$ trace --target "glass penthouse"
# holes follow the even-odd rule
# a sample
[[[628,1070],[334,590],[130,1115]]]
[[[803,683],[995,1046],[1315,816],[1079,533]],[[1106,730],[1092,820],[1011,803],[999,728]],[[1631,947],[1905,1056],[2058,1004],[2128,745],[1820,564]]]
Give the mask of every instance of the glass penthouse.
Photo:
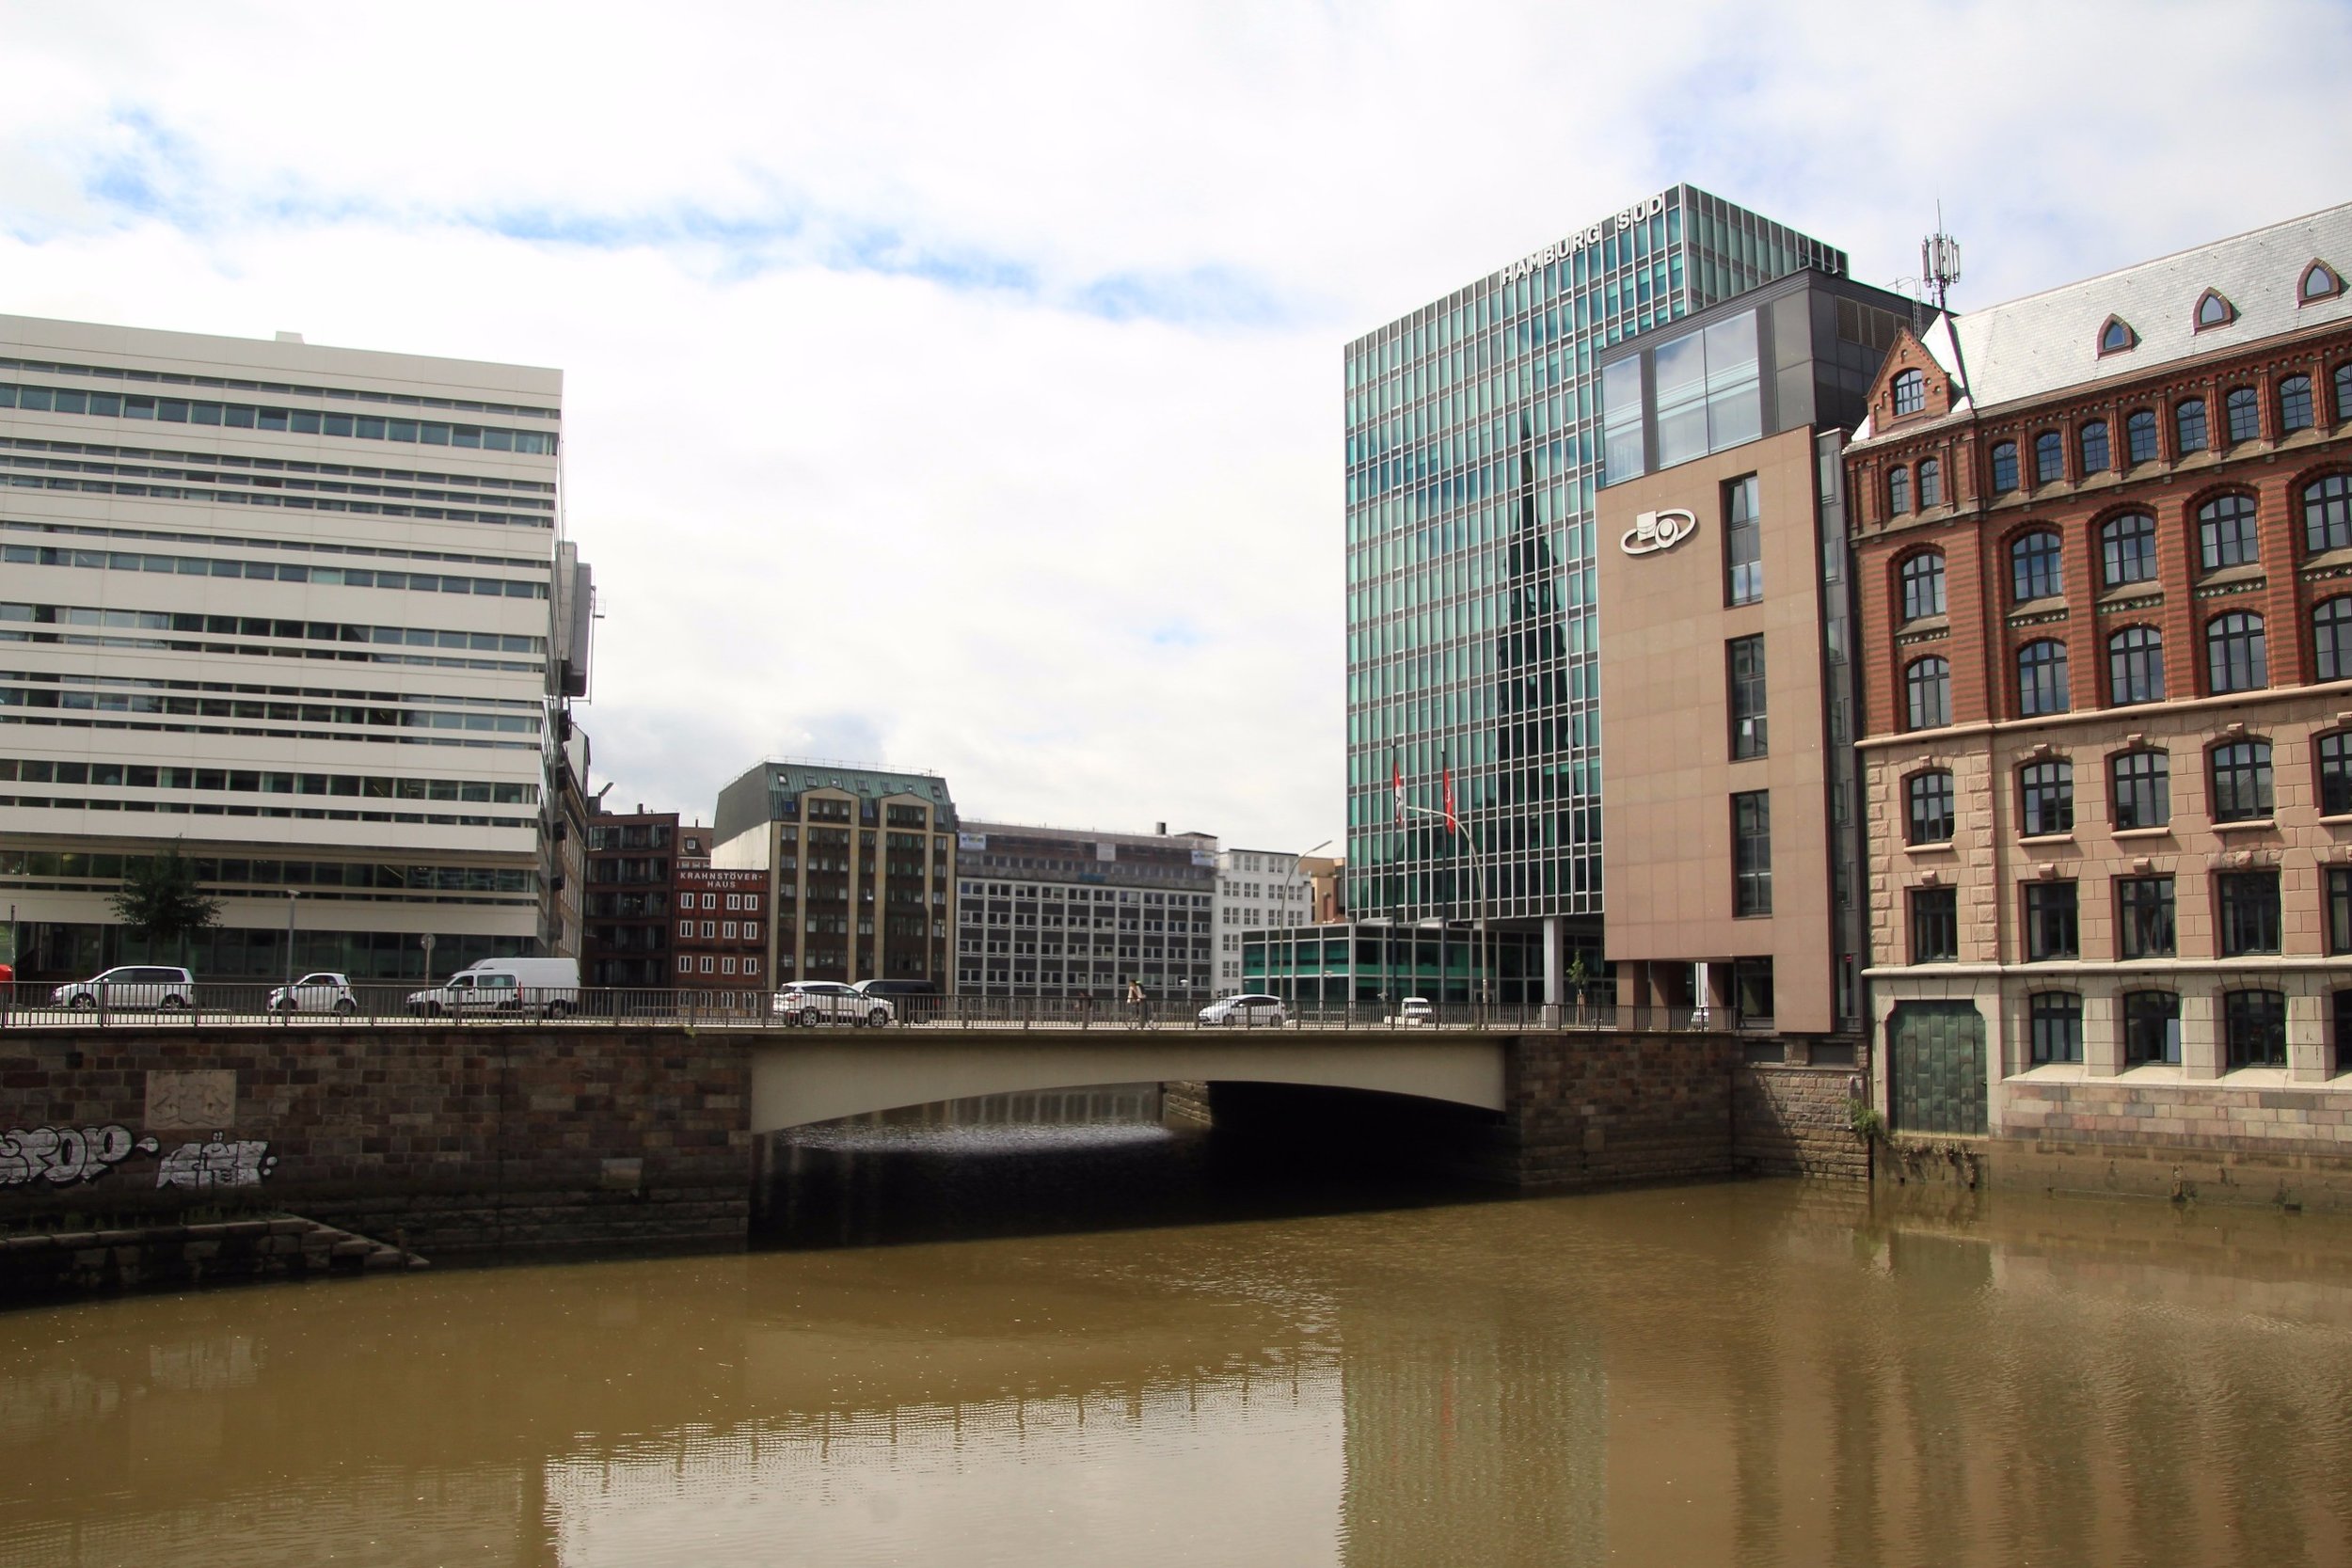
[[[1597,355],[1607,345],[1804,267],[1843,274],[1845,253],[1684,184],[1633,204],[1359,339],[1345,349],[1348,698],[1347,907],[1359,921],[1491,920],[1543,936],[1544,1000],[1556,1002],[1568,949],[1588,950],[1602,905],[1595,502],[1602,464]],[[1708,362],[1710,396],[1753,398],[1758,366]],[[1448,766],[1465,834],[1455,837],[1439,816]],[[1391,784],[1401,772],[1407,808],[1400,827]]]

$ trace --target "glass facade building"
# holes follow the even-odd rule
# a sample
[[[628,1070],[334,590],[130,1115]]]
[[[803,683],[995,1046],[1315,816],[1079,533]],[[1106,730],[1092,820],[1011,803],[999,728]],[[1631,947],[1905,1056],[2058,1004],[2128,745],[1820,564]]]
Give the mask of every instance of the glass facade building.
[[[1602,914],[1595,502],[1605,458],[1598,354],[1606,346],[1804,267],[1843,275],[1845,253],[1686,185],[1676,185],[1354,341],[1345,348],[1348,745],[1347,907],[1358,919],[1563,921]],[[1756,401],[1756,356],[1709,341],[1677,385],[1678,429],[1734,424]],[[1449,774],[1463,834],[1449,832],[1441,812]],[[1555,927],[1548,967],[1576,940]]]

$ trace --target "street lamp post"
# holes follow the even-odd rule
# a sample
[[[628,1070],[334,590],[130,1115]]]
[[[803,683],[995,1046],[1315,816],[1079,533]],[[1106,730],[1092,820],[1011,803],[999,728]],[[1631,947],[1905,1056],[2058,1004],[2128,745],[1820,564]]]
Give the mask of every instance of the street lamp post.
[[[288,887],[285,891],[288,900],[285,988],[282,998],[281,1017],[290,1017],[294,1006],[295,974],[294,953],[295,930],[295,913],[299,895],[297,890]]]
[[[1457,816],[1452,826],[1469,844],[1471,851],[1470,865],[1474,882],[1475,929],[1474,963],[1478,972],[1476,996],[1481,1022],[1485,1020],[1490,983],[1487,905],[1484,883],[1484,858],[1476,839],[1465,823]],[[1443,819],[1446,813],[1407,802],[1404,808],[1411,813]]]
[[[1294,916],[1289,923],[1290,967],[1289,975],[1292,988],[1292,1002],[1295,1006],[1297,1003],[1298,973],[1296,969],[1296,922]],[[1290,882],[1296,880],[1299,865],[1303,859],[1327,847],[1335,841],[1328,838],[1311,847],[1294,854],[1289,874],[1283,884],[1283,895],[1286,903]],[[1318,1000],[1322,999],[1320,978],[1318,988]]]

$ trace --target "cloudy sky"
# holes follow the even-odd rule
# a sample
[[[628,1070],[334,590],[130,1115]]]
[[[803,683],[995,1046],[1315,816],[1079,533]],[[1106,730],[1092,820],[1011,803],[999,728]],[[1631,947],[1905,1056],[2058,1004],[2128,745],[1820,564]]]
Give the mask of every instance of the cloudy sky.
[[[1908,277],[1939,201],[1968,259],[1958,305],[1992,302],[2352,198],[2342,103],[2352,9],[2326,3],[1579,4],[963,4],[173,6],[0,1],[0,311],[559,366],[566,372],[566,527],[597,570],[603,609],[588,727],[613,800],[707,816],[718,785],[763,755],[818,756],[943,771],[966,816],[1133,830],[1164,820],[1252,847],[1299,848],[1340,832],[1343,686],[1340,351],[1349,338],[1679,179],[1847,247],[1863,280]]]

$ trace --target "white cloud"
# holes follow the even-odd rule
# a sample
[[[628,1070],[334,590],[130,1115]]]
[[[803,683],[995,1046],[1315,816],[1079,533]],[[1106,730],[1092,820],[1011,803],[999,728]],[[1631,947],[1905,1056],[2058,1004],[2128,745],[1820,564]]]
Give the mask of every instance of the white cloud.
[[[1623,7],[410,7],[374,14],[310,7],[0,6],[0,47],[16,68],[0,108],[0,303],[17,311],[559,365],[567,371],[567,519],[606,594],[588,728],[617,796],[707,814],[718,784],[763,754],[860,745],[878,762],[942,769],[968,811],[1112,828],[1168,820],[1259,846],[1306,844],[1338,830],[1343,694],[1339,350],[1344,340],[1645,192],[1684,178],[1848,247],[1866,280],[1904,275],[1938,200],[1970,251],[1963,305],[2031,290],[2342,198],[2332,63],[2346,57],[2346,13],[2312,1],[2233,6]]]

